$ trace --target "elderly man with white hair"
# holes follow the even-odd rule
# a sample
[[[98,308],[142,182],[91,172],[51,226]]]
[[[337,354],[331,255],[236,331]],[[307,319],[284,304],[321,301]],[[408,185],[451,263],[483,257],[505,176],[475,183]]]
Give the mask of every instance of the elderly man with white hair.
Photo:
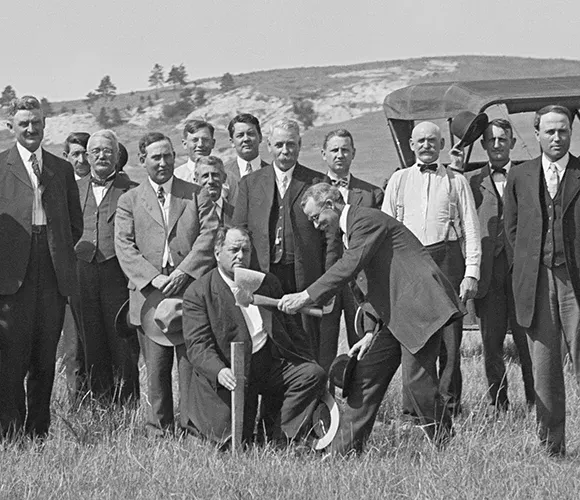
[[[322,180],[322,175],[302,165],[298,161],[301,145],[300,127],[294,120],[282,119],[271,124],[268,140],[268,147],[273,159],[272,165],[265,166],[240,179],[233,220],[234,224],[247,227],[253,236],[252,262],[263,272],[271,272],[280,280],[284,293],[292,293],[304,290],[323,274],[337,258],[333,236],[328,245],[325,235],[314,228],[302,210],[300,204],[302,196],[309,186]],[[304,315],[301,322],[310,337],[317,361],[318,353],[320,320]]]
[[[88,387],[93,397],[106,404],[113,402],[127,403],[139,399],[139,379],[138,366],[139,346],[137,337],[120,338],[115,331],[115,316],[129,296],[126,278],[121,268],[115,252],[115,237],[114,232],[115,214],[119,197],[136,185],[125,176],[119,176],[116,169],[119,147],[116,135],[111,130],[101,130],[91,135],[87,145],[90,174],[77,181],[84,223],[83,235],[75,247],[80,291],[79,309],[80,327],[85,353],[86,372],[88,377]]]
[[[416,155],[416,163],[412,166],[394,173],[386,188],[382,210],[405,225],[427,249],[433,259],[451,283],[463,301],[474,298],[477,291],[480,270],[481,248],[479,222],[471,190],[464,176],[440,163],[440,153],[444,146],[440,128],[432,122],[421,122],[413,128],[410,145]],[[449,411],[454,415],[461,413],[461,401],[462,381],[460,366],[460,346],[462,338],[462,319],[457,320],[443,329],[441,354],[439,359],[440,373],[440,391]],[[404,396],[402,412],[413,415],[414,411],[411,402]],[[461,160],[461,153],[453,148],[450,152],[453,165]]]

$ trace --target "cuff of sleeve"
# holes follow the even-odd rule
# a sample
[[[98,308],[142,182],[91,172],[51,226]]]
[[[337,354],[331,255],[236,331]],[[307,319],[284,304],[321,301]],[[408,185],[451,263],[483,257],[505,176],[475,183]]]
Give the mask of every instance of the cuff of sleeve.
[[[479,266],[473,265],[467,265],[466,267],[464,276],[466,277],[470,277],[475,279],[478,280],[480,279],[480,271]]]

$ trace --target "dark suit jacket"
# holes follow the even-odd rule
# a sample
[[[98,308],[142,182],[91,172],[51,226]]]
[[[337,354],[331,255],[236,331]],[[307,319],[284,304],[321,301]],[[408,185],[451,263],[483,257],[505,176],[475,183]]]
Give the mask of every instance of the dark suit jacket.
[[[116,175],[111,186],[106,193],[105,197],[109,199],[109,204],[107,216],[108,232],[106,236],[112,242],[114,239],[114,230],[115,214],[119,197],[130,189],[136,187],[137,183],[133,182],[126,176],[120,175]],[[79,260],[84,260],[89,262],[93,259],[87,256],[93,256],[95,251],[92,235],[83,233],[83,236],[75,246],[75,252]],[[84,217],[86,211],[86,207],[89,191],[92,187],[90,174],[77,181],[82,212]]]
[[[238,193],[238,186],[241,179],[237,158],[228,163],[225,167],[225,171],[227,175],[227,179],[226,182],[229,188],[227,197],[227,201],[235,207],[237,199]],[[266,166],[270,165],[262,159],[260,168],[268,167]]]
[[[32,220],[33,190],[29,176],[16,146],[0,153],[0,294],[7,295],[16,293],[20,287],[26,273],[30,255],[32,236]],[[78,190],[72,166],[63,159],[55,156],[43,149],[42,154],[43,171],[42,182],[44,189],[42,200],[47,219],[47,238],[60,294],[64,296],[72,295],[76,287],[76,260],[73,249],[83,232],[83,220],[79,200]]]
[[[234,206],[227,201],[225,199],[222,206],[222,223],[227,225],[231,225],[232,223],[233,216],[234,212]]]
[[[347,215],[347,230],[348,246],[343,255],[325,274],[307,289],[309,295],[316,303],[323,303],[362,271],[364,275],[357,280],[366,297],[398,341],[414,354],[423,347],[430,337],[450,320],[464,316],[465,310],[452,286],[415,236],[400,222],[378,210],[351,206]]]
[[[327,238],[325,234],[315,228],[305,215],[300,205],[301,198],[308,187],[323,180],[319,173],[297,163],[286,196],[290,196],[292,228],[294,237],[295,261],[295,277],[298,291],[303,290],[323,274],[325,269],[337,260],[336,251],[337,246],[333,244],[334,239]],[[233,222],[245,226],[251,231],[254,249],[253,260],[264,273],[270,270],[270,259],[269,219],[274,200],[276,182],[274,168],[270,165],[242,178],[240,182],[237,202],[235,208]]]
[[[383,202],[384,194],[383,190],[377,186],[356,177],[351,174],[349,186],[349,194],[347,202],[349,205],[361,206],[369,208],[375,208],[380,210]],[[330,184],[330,178],[326,175],[323,180]]]
[[[122,268],[129,280],[130,298],[130,318],[133,325],[140,325],[140,311],[146,296],[151,291],[151,281],[161,272],[164,247],[166,239],[165,227],[156,194],[147,178],[143,183],[120,196],[117,207],[115,226],[115,239],[116,253]],[[170,251],[175,267],[180,269],[194,279],[199,279],[214,266],[213,240],[218,221],[213,211],[213,204],[201,187],[174,177],[171,194],[168,238]]]
[[[503,210],[503,201],[496,189],[492,179],[490,166],[486,165],[481,169],[467,173],[466,177],[470,185],[473,195],[479,219],[482,252],[480,268],[480,279],[478,283],[478,290],[476,298],[481,298],[485,297],[488,291],[493,269],[494,253],[500,227],[498,215],[498,210]],[[505,237],[504,233],[501,238]]]
[[[219,441],[225,440],[230,434],[231,426],[231,392],[220,385],[217,380],[218,373],[224,368],[231,367],[230,346],[231,342],[243,342],[245,347],[245,374],[248,381],[252,352],[252,341],[240,308],[235,305],[235,298],[217,269],[213,269],[201,279],[191,284],[184,294],[183,311],[183,330],[188,358],[194,369],[189,389],[188,406],[188,417],[203,435]],[[305,333],[294,321],[292,317],[281,313],[276,309],[259,307],[270,338],[276,346],[283,357],[291,361],[303,362],[313,360]],[[267,274],[262,284],[255,293],[279,299],[282,295],[281,285],[274,275]]]
[[[504,197],[505,208],[504,217],[509,259],[513,264],[513,284],[517,322],[524,327],[530,327],[534,316],[539,267],[541,261],[543,224],[540,196],[540,191],[542,184],[542,171],[541,156],[513,167],[509,172]],[[571,155],[566,170],[564,188],[562,195],[562,224],[566,264],[576,296],[580,301],[580,273],[578,265],[580,258],[580,160]]]

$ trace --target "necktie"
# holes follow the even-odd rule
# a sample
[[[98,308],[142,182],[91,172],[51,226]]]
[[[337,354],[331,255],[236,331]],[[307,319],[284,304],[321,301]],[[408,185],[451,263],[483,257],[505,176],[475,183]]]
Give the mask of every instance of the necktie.
[[[165,203],[165,194],[164,190],[162,186],[159,186],[157,192],[157,197],[162,207]]]
[[[547,185],[547,189],[552,199],[556,196],[559,186],[559,179],[557,166],[553,162],[549,166],[549,174],[546,180]]]
[[[436,171],[438,166],[436,163],[431,163],[433,164],[419,164],[420,171],[423,172],[427,171],[430,172],[434,172]]]
[[[284,197],[288,186],[288,178],[285,174],[281,182],[281,192],[280,194],[282,198]]]
[[[34,173],[38,180],[38,184],[40,185],[42,184],[41,177],[41,173],[39,163],[35,153],[32,153],[30,157],[31,166]]]
[[[222,212],[218,204],[216,203],[214,203],[214,212],[218,220],[219,225],[223,225],[222,214]]]
[[[245,173],[245,175],[251,174],[253,171],[252,166],[250,162],[247,162]]]
[[[500,174],[504,174],[502,175],[507,176],[507,172],[505,168],[503,167],[497,167],[499,168],[492,167],[492,171],[495,175],[495,173]]]
[[[348,189],[348,179],[342,178],[340,179],[331,179],[331,185],[338,188],[343,188]]]
[[[91,176],[91,183],[97,186],[99,186],[104,187],[109,179],[101,180],[95,177]]]

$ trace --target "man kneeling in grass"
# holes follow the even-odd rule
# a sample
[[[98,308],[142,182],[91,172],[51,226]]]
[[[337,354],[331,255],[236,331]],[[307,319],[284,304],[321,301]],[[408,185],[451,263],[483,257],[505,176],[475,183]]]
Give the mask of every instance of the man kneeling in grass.
[[[245,342],[246,381],[243,439],[246,443],[252,439],[258,396],[262,395],[265,406],[265,422],[268,435],[277,442],[287,443],[303,436],[308,430],[312,414],[325,387],[326,377],[324,370],[313,361],[308,338],[291,316],[251,304],[247,307],[237,306],[234,295],[237,291],[234,281],[234,268],[248,268],[251,252],[250,234],[243,228],[220,227],[217,231],[214,248],[217,267],[189,286],[184,295],[183,310],[183,331],[188,357],[194,369],[189,389],[187,410],[190,430],[220,444],[229,440],[231,432],[231,391],[235,388],[236,380],[231,369],[230,342]],[[277,277],[267,273],[256,294],[277,298],[282,297],[282,289]]]
[[[278,307],[284,312],[292,314],[302,307],[315,303],[324,303],[354,278],[364,295],[380,316],[385,326],[376,333],[368,333],[350,349],[349,355],[359,357],[350,385],[347,404],[331,449],[333,453],[345,454],[353,450],[360,451],[371,432],[380,404],[391,380],[398,368],[402,363],[403,386],[428,436],[437,443],[445,442],[451,434],[451,420],[439,394],[436,364],[441,338],[440,328],[465,314],[465,310],[452,286],[416,237],[400,222],[376,209],[345,204],[339,189],[322,182],[310,187],[305,193],[301,202],[304,213],[319,230],[343,233],[344,254],[324,275],[302,292],[283,296]]]

